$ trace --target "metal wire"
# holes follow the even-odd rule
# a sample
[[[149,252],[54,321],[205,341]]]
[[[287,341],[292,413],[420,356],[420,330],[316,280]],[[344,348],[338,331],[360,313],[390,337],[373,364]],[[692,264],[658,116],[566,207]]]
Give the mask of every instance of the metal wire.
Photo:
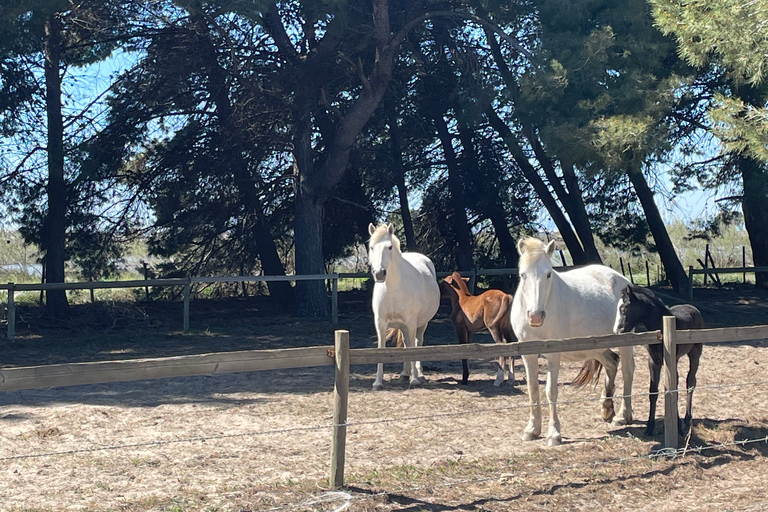
[[[435,413],[402,417],[382,418],[358,421],[351,421],[341,424],[330,424],[258,431],[253,431],[231,434],[221,434],[209,436],[197,436],[189,438],[150,441],[138,443],[81,448],[51,452],[34,453],[0,457],[0,462],[5,461],[89,453],[112,450],[128,449],[184,443],[266,435],[272,435],[292,432],[321,430],[339,426],[350,427],[394,423],[461,416],[483,413],[508,411],[516,409],[529,408],[531,404],[524,403],[497,407],[475,408],[452,412]],[[708,390],[763,385],[768,384],[768,380],[755,382],[739,383],[695,387],[694,390]],[[558,401],[556,405],[568,405],[603,401],[602,397],[583,398]],[[629,397],[649,397],[649,393],[634,393],[629,395],[615,395],[611,398],[618,400]],[[687,391],[683,389],[670,391],[660,390],[659,396]],[[549,402],[543,401],[541,406],[548,406]]]

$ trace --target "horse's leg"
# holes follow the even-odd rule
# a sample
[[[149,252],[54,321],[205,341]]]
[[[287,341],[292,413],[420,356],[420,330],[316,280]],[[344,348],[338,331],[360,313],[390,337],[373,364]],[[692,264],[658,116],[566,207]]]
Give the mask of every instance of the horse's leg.
[[[417,330],[416,326],[402,326],[403,337],[405,349],[407,350],[416,346],[416,339],[414,335]],[[418,367],[416,361],[405,362],[405,366],[410,366],[410,381],[409,379],[410,386],[416,386],[420,384],[418,375],[418,371],[420,368],[420,363]]]
[[[608,355],[609,349],[598,359],[603,365],[605,369],[604,389],[601,398],[602,417],[604,421],[609,422],[615,418],[615,412],[613,400],[613,396],[615,391],[615,379],[618,368],[618,362],[615,356]]]
[[[456,326],[456,332],[459,344],[463,345],[471,342],[471,338],[472,334],[463,326]],[[462,385],[467,385],[469,376],[468,361],[467,359],[462,359],[462,379],[460,383]]]
[[[387,322],[382,322],[380,318],[375,318],[376,327],[378,344],[378,348],[384,348],[386,345],[386,338]],[[378,363],[377,368],[377,375],[373,385],[374,390],[383,390],[383,363]]]
[[[414,341],[416,347],[423,346],[424,342],[424,337],[427,326],[426,324],[422,326],[419,326],[416,330],[416,335]],[[426,379],[423,373],[422,365],[421,361],[414,361],[413,364],[415,372],[417,379],[422,380],[426,380]]]
[[[550,418],[549,423],[549,428],[547,436],[547,442],[548,446],[556,446],[562,443],[559,418],[557,412],[558,386],[558,382],[561,353],[547,354],[547,363],[548,369],[546,387],[546,392],[549,405]]]
[[[498,365],[497,376],[495,380],[493,385],[496,387],[500,387],[503,383],[505,378],[505,367],[506,357],[500,356],[498,359]],[[504,340],[501,328],[497,325],[498,326],[489,327],[489,331],[495,343],[500,343],[504,342]]]
[[[523,432],[522,441],[529,441],[539,437],[541,433],[541,407],[539,397],[538,364],[538,355],[523,355],[522,357],[526,372],[527,385],[530,407],[530,412],[529,421]]]
[[[696,375],[698,369],[703,346],[703,345],[695,343],[688,354],[689,362],[689,370],[686,381],[687,392],[686,411],[683,426],[681,431],[684,435],[691,426],[692,416],[692,396],[697,382]]]
[[[648,352],[648,364],[650,372],[650,376],[649,399],[650,403],[649,410],[649,416],[645,433],[646,436],[652,436],[655,428],[655,420],[659,386],[661,377],[662,357],[661,345],[657,344],[647,346]]]
[[[634,347],[623,347],[619,348],[620,359],[620,363],[622,371],[623,381],[623,399],[618,413],[614,418],[613,425],[627,425],[632,423],[633,418],[631,398],[632,392],[634,369],[635,371],[634,354]]]

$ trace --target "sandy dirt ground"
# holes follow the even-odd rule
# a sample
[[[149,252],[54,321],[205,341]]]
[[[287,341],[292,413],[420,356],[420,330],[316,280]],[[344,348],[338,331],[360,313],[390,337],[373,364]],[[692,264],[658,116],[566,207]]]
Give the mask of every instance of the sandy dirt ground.
[[[656,455],[663,443],[662,420],[652,438],[643,435],[648,412],[648,376],[644,348],[637,347],[633,425],[614,427],[600,420],[599,389],[576,389],[567,384],[579,372],[580,364],[565,364],[561,374],[559,409],[564,445],[549,449],[543,439],[522,443],[520,435],[529,415],[522,364],[516,359],[517,382],[494,388],[492,361],[472,361],[469,386],[459,386],[460,362],[424,363],[428,383],[410,390],[398,380],[399,365],[387,365],[385,391],[371,392],[375,366],[352,367],[344,489],[329,489],[333,375],[330,367],[143,381],[0,393],[0,510],[147,511],[313,511],[588,510],[596,507],[654,511],[768,510],[768,472],[764,466],[768,443],[768,340],[748,343],[705,346],[694,403],[694,421],[687,452],[672,458]],[[248,348],[332,344],[333,325],[259,313],[259,307],[235,302],[213,316],[202,303],[194,305],[192,332],[184,334],[167,327],[164,320],[132,316],[126,327],[41,327],[33,321],[19,331],[18,343],[1,345],[3,367],[65,361],[113,359]],[[711,325],[764,325],[766,297],[742,291],[730,298],[707,298],[702,290],[699,301]],[[342,324],[350,329],[353,346],[372,346],[375,338],[365,310],[342,309]],[[427,331],[427,343],[456,343],[444,308]],[[491,343],[490,336],[482,333],[475,341]],[[544,378],[546,361],[540,360],[540,381]],[[683,360],[678,371],[685,376],[688,362]]]

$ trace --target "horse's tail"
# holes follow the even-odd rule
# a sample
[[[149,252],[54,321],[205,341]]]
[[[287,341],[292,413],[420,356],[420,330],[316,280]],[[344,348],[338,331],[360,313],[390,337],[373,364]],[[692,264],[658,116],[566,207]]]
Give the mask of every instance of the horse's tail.
[[[572,385],[578,388],[583,387],[590,383],[594,383],[595,387],[597,385],[603,365],[599,360],[593,359],[585,361],[585,362],[576,378],[573,380]],[[614,363],[618,366],[620,359],[619,355],[608,349],[607,353],[609,357],[613,359]]]
[[[600,375],[603,366],[601,362],[595,359],[590,359],[585,362],[576,378],[572,381],[572,385],[578,388],[584,387],[591,383],[598,384]]]
[[[388,328],[386,336],[386,340],[389,340],[395,338],[395,347],[404,347],[404,339],[402,331],[400,329]]]

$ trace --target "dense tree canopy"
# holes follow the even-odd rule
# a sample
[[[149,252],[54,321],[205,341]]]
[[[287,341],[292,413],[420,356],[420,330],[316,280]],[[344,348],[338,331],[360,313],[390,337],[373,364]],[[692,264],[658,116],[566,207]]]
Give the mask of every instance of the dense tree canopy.
[[[10,214],[27,239],[44,249],[47,281],[63,281],[66,260],[90,278],[110,275],[125,243],[139,237],[173,266],[164,270],[198,275],[222,273],[318,274],[365,242],[368,222],[389,221],[402,228],[408,249],[426,252],[442,270],[516,265],[515,239],[553,223],[576,264],[600,260],[594,237],[619,246],[647,245],[658,249],[674,288],[687,289],[686,278],[655,204],[652,183],[660,165],[692,153],[692,137],[704,129],[719,136],[729,157],[719,160],[722,176],[765,175],[765,61],[755,57],[766,42],[757,27],[722,45],[718,35],[697,38],[682,29],[724,14],[728,1],[703,3],[530,0],[510,3],[466,0],[285,1],[37,2],[24,6],[0,0],[0,124],[3,191],[7,204],[19,204]],[[327,315],[327,300],[323,282],[270,283],[269,293],[307,315]],[[78,92],[86,83],[74,70],[99,62],[114,62],[120,55],[130,62],[88,95]],[[768,221],[759,226],[750,214],[766,195],[743,203],[753,245],[768,239]],[[48,296],[52,314],[65,314],[67,298]],[[713,185],[719,182],[687,168],[677,178],[696,176]],[[734,13],[760,23],[763,11]],[[753,53],[742,59],[740,47]]]

